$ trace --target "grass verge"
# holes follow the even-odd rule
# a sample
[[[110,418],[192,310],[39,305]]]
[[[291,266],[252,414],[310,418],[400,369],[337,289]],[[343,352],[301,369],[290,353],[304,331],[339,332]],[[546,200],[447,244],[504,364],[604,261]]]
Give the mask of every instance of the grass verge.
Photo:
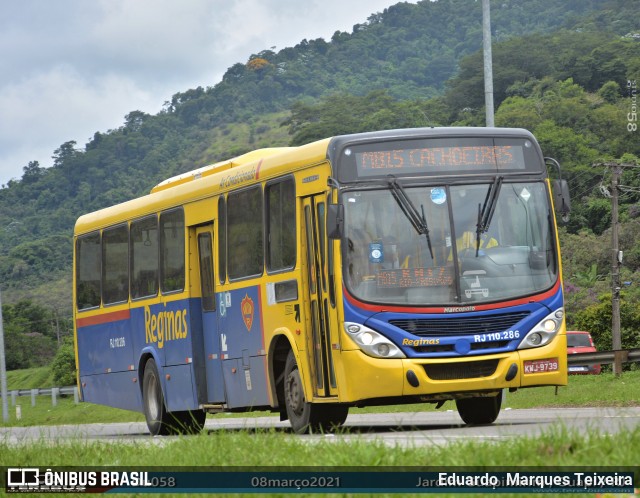
[[[382,471],[402,467],[430,467],[451,471],[464,467],[482,468],[487,471],[513,469],[555,472],[560,467],[574,467],[584,470],[595,465],[606,466],[612,470],[621,470],[625,467],[637,467],[640,457],[640,427],[623,431],[615,436],[579,433],[574,430],[556,427],[537,437],[522,437],[499,442],[454,442],[444,446],[437,445],[390,448],[381,442],[356,439],[347,441],[334,437],[328,437],[312,444],[295,435],[272,430],[249,432],[214,431],[196,436],[172,438],[157,444],[159,438],[148,438],[146,444],[76,441],[50,444],[45,441],[17,446],[0,443],[0,466],[49,468],[58,466],[119,467],[132,469],[182,471],[189,467],[231,467],[242,467],[247,470],[288,468],[293,471],[308,467],[342,470]],[[162,496],[180,496],[175,494],[162,494]],[[305,496],[322,496],[314,493]],[[364,493],[353,496],[369,496]],[[499,493],[503,496],[515,495]],[[138,496],[151,496],[146,493]]]
[[[44,441],[22,445],[8,445],[0,442],[0,466],[71,466],[75,465],[100,466],[160,466],[164,467],[205,466],[244,466],[248,467],[271,466],[344,466],[348,467],[407,466],[520,466],[544,467],[605,465],[610,466],[637,466],[640,461],[640,427],[622,431],[616,435],[581,433],[566,427],[555,427],[543,434],[535,437],[524,436],[497,442],[453,442],[445,446],[434,445],[390,448],[382,442],[353,438],[346,440],[331,435],[312,444],[296,435],[275,430],[239,431],[208,431],[196,436],[184,436],[167,439],[159,438],[146,438],[147,444],[133,444],[124,442],[77,441],[53,443]]]

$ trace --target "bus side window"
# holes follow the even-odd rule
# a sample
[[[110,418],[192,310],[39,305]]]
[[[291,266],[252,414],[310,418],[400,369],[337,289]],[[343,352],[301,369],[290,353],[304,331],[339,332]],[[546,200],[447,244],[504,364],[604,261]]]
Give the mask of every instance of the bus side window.
[[[227,196],[227,225],[228,247],[233,248],[228,254],[227,268],[229,280],[244,278],[254,276],[262,275],[264,266],[263,247],[263,214],[262,189],[257,186],[231,193]]]
[[[161,213],[160,217],[161,255],[161,289],[163,293],[178,291],[183,291],[185,282],[185,240],[184,213],[182,209],[178,209]]]
[[[226,206],[225,197],[221,195],[218,202],[218,266],[219,264],[218,270],[220,283],[224,285],[226,278],[226,245],[227,237]]]
[[[295,221],[296,211],[295,187],[293,178],[289,178],[269,185],[265,188],[267,215],[267,267],[269,271],[275,271],[295,268],[296,258],[296,225]]]
[[[76,305],[79,310],[94,308],[100,306],[101,298],[100,296],[101,292],[101,239],[99,231],[78,238],[76,242]]]
[[[102,296],[104,304],[110,304],[127,301],[129,296],[128,251],[128,225],[123,225],[103,230],[102,245]]]
[[[159,257],[157,217],[155,215],[131,222],[130,234],[131,282],[131,298],[135,299],[157,295],[158,289],[158,279]]]

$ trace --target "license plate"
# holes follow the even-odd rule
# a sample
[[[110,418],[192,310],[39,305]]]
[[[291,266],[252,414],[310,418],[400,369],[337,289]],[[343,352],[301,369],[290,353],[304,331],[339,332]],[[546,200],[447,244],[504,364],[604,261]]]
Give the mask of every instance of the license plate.
[[[524,373],[527,374],[542,373],[546,372],[557,371],[559,368],[558,358],[548,358],[550,359],[533,360],[529,360],[524,362]]]

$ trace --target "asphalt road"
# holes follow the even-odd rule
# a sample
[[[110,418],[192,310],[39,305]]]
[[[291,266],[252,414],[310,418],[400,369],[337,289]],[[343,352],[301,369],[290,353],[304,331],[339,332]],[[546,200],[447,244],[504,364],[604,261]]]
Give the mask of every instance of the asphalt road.
[[[373,414],[350,414],[345,425],[348,429],[337,434],[321,434],[296,436],[312,442],[318,440],[379,440],[391,446],[443,445],[455,441],[491,440],[500,441],[526,435],[535,435],[562,427],[575,430],[614,434],[624,428],[632,429],[640,424],[640,407],[623,408],[557,408],[535,409],[503,409],[494,425],[469,427],[465,426],[456,411],[387,413]],[[6,444],[18,444],[38,440],[60,441],[81,439],[86,440],[128,442],[160,444],[171,437],[150,437],[145,423],[113,423],[109,424],[85,424],[79,425],[0,428],[0,440]],[[288,422],[280,422],[278,416],[256,417],[230,417],[224,414],[207,417],[205,431],[235,431],[274,428],[285,433],[291,433]]]

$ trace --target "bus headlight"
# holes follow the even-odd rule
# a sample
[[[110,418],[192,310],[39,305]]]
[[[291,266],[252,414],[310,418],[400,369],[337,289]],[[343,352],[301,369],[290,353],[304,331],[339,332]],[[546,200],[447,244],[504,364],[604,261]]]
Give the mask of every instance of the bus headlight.
[[[564,309],[560,308],[547,316],[542,320],[524,337],[519,346],[518,349],[527,349],[542,346],[548,344],[556,335],[560,329],[564,315]]]
[[[378,358],[405,358],[404,353],[392,342],[377,332],[363,325],[351,322],[344,322],[344,328],[349,335],[356,343],[364,353],[370,356]]]

